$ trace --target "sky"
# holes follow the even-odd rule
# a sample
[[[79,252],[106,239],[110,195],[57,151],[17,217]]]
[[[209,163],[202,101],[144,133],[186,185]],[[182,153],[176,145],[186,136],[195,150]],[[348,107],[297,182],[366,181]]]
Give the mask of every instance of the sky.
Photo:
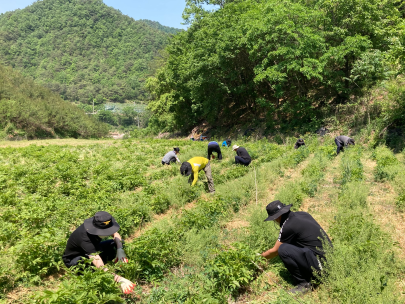
[[[186,29],[188,27],[182,24],[182,15],[185,5],[185,0],[110,0],[104,0],[105,4],[121,11],[124,15],[128,15],[136,20],[143,19],[148,19],[153,21],[157,21],[163,25],[178,28]],[[10,11],[20,8],[21,9],[32,4],[35,1],[31,0],[0,0],[0,13],[4,13]]]

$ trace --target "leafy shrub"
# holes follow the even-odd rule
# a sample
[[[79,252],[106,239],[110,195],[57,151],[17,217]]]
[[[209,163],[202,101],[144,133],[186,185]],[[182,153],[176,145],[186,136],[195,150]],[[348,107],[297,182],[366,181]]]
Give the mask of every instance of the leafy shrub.
[[[341,185],[344,185],[352,181],[360,181],[364,179],[364,174],[363,166],[361,162],[361,157],[362,153],[361,149],[352,147],[346,151],[342,158],[342,177],[340,181]]]
[[[126,245],[126,252],[131,263],[121,265],[124,276],[129,279],[141,279],[149,281],[156,281],[161,280],[166,272],[170,269],[180,264],[182,253],[178,245],[180,236],[178,232],[171,228],[165,229],[166,230],[154,228],[154,229],[148,231],[134,241]]]
[[[374,176],[376,181],[393,180],[396,175],[400,170],[399,162],[395,156],[392,151],[390,151],[387,147],[383,146],[378,146],[373,152],[373,157],[377,162],[377,166],[375,170]]]
[[[110,272],[105,272],[101,269],[97,269],[88,267],[85,269],[79,267],[73,270],[67,270],[65,280],[61,283],[56,291],[51,290],[47,290],[43,292],[39,292],[34,296],[35,303],[44,304],[70,304],[81,303],[85,304],[104,303],[122,303],[125,301],[121,297],[122,293],[117,285],[114,281],[114,277]],[[80,275],[76,274],[80,271]]]
[[[44,229],[38,234],[29,236],[23,241],[18,243],[13,254],[15,255],[17,264],[26,272],[32,282],[38,282],[43,277],[54,272],[60,268],[61,264],[61,259],[66,243],[66,234],[61,235],[51,229]]]
[[[258,271],[256,267],[252,262],[257,262],[261,259],[256,256],[254,251],[244,244],[238,243],[234,243],[231,248],[224,248],[221,250],[216,250],[217,254],[213,260],[209,261],[206,270],[208,277],[214,280],[216,288],[219,292],[229,292],[235,295],[242,288],[247,286],[255,277]]]

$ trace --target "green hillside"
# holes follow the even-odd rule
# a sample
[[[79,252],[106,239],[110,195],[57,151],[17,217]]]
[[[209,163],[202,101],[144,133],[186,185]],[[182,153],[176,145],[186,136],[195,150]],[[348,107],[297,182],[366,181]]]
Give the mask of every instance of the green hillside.
[[[108,131],[107,125],[103,124],[92,117],[88,117],[83,111],[76,106],[61,99],[58,95],[53,93],[48,89],[36,84],[33,80],[23,76],[19,73],[14,71],[9,67],[0,66],[0,138],[6,138],[10,139],[21,138],[26,138],[30,139],[35,138],[68,137],[80,138],[101,137],[107,135]]]
[[[42,0],[22,9],[0,15],[0,60],[27,75],[32,76],[38,83],[46,86],[66,100],[89,104],[95,99],[96,105],[105,101],[120,102],[126,100],[145,99],[143,84],[145,77],[151,75],[153,71],[149,64],[157,52],[167,44],[170,36],[176,30],[160,26],[155,22],[137,21],[104,4],[102,0]]]
[[[167,33],[172,34],[176,34],[182,31],[182,30],[175,28],[161,25],[159,22],[149,20],[145,19],[138,20],[147,24],[151,27]]]

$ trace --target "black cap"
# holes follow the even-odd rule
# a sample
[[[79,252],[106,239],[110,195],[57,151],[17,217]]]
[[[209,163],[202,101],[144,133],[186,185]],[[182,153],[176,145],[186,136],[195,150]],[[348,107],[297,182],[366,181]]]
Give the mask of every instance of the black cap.
[[[173,150],[178,153],[180,152],[180,151],[179,147],[174,147]]]
[[[84,226],[87,232],[88,233],[94,235],[111,235],[118,231],[120,227],[113,217],[112,216],[112,215],[107,212],[103,211],[100,211],[96,213],[94,217],[85,220],[84,222]]]
[[[267,205],[266,210],[268,214],[268,218],[265,219],[265,221],[272,221],[276,219],[282,215],[290,211],[290,209],[292,205],[285,205],[278,200],[272,202]]]
[[[180,168],[180,173],[183,175],[187,176],[191,175],[192,171],[192,167],[190,163],[188,162],[183,162]]]

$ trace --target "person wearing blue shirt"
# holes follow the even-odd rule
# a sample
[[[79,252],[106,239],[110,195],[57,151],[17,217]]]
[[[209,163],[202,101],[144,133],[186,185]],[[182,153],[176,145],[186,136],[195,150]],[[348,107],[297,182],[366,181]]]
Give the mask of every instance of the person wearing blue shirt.
[[[223,140],[222,145],[224,147],[230,147],[231,145],[231,141],[232,140],[228,139],[224,141]]]

